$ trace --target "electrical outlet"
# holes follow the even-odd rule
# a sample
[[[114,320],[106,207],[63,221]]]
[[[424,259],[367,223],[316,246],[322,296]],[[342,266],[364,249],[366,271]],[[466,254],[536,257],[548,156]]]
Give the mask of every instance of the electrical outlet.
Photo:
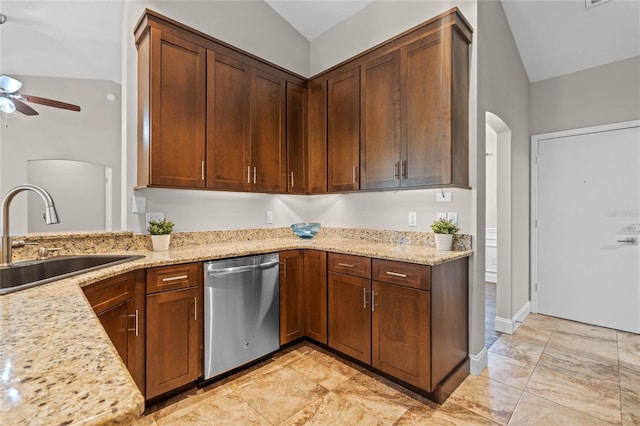
[[[436,194],[436,201],[439,202],[451,202],[452,200],[452,195],[451,191],[447,191],[445,192],[441,191],[437,191]]]
[[[160,221],[164,220],[164,213],[162,212],[147,212],[145,216],[147,227],[149,223],[151,220]]]
[[[416,227],[417,225],[417,216],[416,212],[409,212],[408,215],[408,226],[412,227]]]
[[[436,220],[445,219],[446,221],[447,217],[447,213],[445,212],[440,212],[436,214]]]
[[[447,212],[446,216],[447,220],[451,221],[453,224],[457,225],[458,221],[458,217],[457,212]]]
[[[265,216],[265,223],[268,224],[273,224],[273,212],[271,211],[266,211]]]

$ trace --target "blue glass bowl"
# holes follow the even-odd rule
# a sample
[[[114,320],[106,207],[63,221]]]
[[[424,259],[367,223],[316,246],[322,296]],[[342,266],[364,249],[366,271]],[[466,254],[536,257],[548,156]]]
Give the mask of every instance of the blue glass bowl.
[[[305,239],[311,239],[319,232],[321,224],[319,223],[299,223],[291,225],[292,231],[299,237]]]

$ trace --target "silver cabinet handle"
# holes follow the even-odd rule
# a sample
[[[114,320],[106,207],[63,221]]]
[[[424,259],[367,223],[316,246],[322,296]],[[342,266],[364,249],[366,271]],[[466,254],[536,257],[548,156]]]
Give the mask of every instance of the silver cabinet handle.
[[[352,168],[352,183],[356,183],[356,167],[355,164]]]
[[[136,314],[131,315],[127,315],[130,317],[134,317],[135,327],[133,330],[132,329],[128,329],[129,331],[135,331],[135,336],[138,337],[139,335],[139,312],[136,308],[135,313]]]
[[[294,172],[292,171],[290,173],[291,185],[292,189],[294,186]]]
[[[363,287],[363,309],[367,309],[367,305],[368,299],[367,295],[368,291],[367,291],[366,287]]]
[[[196,297],[192,298],[194,299],[194,321],[197,321],[197,299]]]
[[[201,179],[204,180],[205,180],[205,163],[204,159],[201,163]]]
[[[375,310],[375,297],[376,295],[374,290],[372,290],[371,293],[371,311],[374,312]]]
[[[254,167],[253,170],[253,184],[256,184],[256,167]]]
[[[345,267],[352,268],[355,266],[352,264],[342,263],[338,263],[338,267],[339,266]]]
[[[408,179],[407,172],[407,162],[406,160],[402,160],[401,165],[401,177],[404,179]]]
[[[247,166],[247,183],[250,183],[250,166]]]
[[[180,275],[182,276],[178,276],[165,278],[162,279],[163,282],[168,282],[181,280],[189,278],[188,277],[188,275]]]
[[[617,240],[617,242],[626,243],[628,243],[632,245],[637,245],[638,243],[638,239],[634,237],[631,237],[620,240]]]
[[[408,276],[405,274],[399,273],[388,271],[387,270],[386,274],[391,276],[405,278]]]
[[[397,180],[399,179],[399,162],[395,162],[394,165],[394,179]]]

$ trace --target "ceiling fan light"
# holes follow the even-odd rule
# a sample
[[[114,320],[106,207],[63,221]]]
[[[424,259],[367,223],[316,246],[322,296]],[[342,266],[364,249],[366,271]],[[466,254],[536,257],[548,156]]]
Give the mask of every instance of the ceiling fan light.
[[[0,97],[0,111],[4,113],[9,114],[15,112],[16,108],[15,105],[10,99],[2,97],[1,99]]]

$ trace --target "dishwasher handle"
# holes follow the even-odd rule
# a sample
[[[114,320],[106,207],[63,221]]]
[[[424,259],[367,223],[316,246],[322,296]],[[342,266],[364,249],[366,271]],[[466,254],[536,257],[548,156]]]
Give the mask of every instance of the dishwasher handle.
[[[242,266],[225,268],[213,269],[210,267],[208,267],[207,272],[207,276],[220,275],[239,273],[246,272],[258,269],[264,270],[265,269],[269,269],[278,265],[280,263],[277,261],[273,261],[255,265],[246,265]]]

